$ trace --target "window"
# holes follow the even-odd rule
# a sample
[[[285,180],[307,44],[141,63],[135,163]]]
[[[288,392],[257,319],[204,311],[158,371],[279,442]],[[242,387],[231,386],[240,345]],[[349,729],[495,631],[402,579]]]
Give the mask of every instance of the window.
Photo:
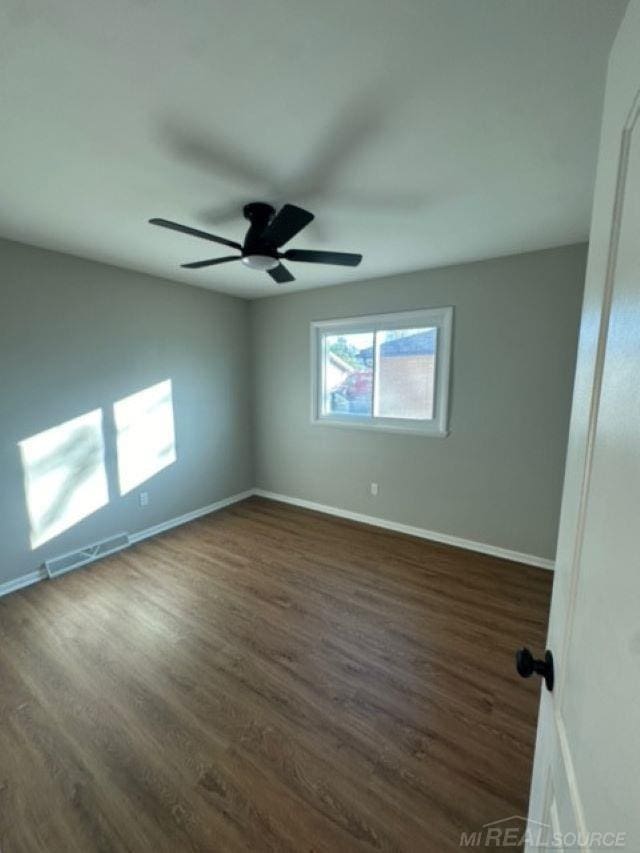
[[[318,424],[349,426],[437,435],[447,435],[447,409],[453,308],[448,307],[357,318],[315,322],[311,325],[312,347],[312,421]]]

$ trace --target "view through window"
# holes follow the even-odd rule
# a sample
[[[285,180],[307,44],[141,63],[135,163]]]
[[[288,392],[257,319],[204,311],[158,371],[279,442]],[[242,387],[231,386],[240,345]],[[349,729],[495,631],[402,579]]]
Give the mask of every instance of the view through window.
[[[451,323],[451,308],[400,314],[314,324],[316,357],[314,367],[317,384],[315,420],[377,427],[394,426],[440,432],[444,429]],[[411,320],[425,321],[413,324]]]

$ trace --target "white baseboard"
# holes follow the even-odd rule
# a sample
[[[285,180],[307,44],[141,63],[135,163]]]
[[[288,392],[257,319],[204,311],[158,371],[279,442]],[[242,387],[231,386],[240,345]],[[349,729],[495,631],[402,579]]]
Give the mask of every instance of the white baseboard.
[[[396,522],[302,499],[276,493],[256,488],[252,494],[271,500],[278,501],[378,527],[445,544],[549,570],[554,570],[554,561],[545,558],[487,544]]]
[[[254,494],[254,490],[250,489],[213,503],[143,530],[129,535],[130,543],[134,544],[161,533],[206,515],[214,512],[250,497]]]
[[[254,495],[354,521],[469,550],[549,570],[554,570],[554,562],[548,559],[454,536],[404,524],[303,499],[275,493],[257,487],[231,496],[161,523],[129,535],[131,545],[236,503]],[[46,570],[42,567],[20,577],[0,583],[0,597],[43,580],[47,577]]]
[[[150,537],[171,529],[245,499],[253,495],[255,490],[247,490],[190,512],[129,535],[130,546]],[[0,584],[0,597],[33,584],[48,577],[46,569],[42,567],[34,571],[19,577]]]
[[[38,582],[46,578],[48,574],[44,568],[41,568],[14,579],[0,583],[0,598],[13,592]]]

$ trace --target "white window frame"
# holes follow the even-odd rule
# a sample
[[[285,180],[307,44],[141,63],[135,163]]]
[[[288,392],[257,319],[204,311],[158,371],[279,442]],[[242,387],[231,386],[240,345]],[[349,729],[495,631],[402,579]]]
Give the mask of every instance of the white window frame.
[[[392,313],[317,321],[311,322],[311,422],[315,425],[389,432],[397,432],[429,436],[448,436],[448,412],[453,323],[453,307],[442,307]],[[395,330],[405,328],[437,328],[434,406],[433,418],[428,420],[393,418],[359,415],[323,414],[322,396],[324,387],[324,373],[325,361],[323,349],[324,336],[384,330]]]

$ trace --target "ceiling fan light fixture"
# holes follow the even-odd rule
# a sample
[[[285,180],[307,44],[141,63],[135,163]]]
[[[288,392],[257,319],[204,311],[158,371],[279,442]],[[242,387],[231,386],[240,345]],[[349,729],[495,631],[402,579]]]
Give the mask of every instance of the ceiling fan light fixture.
[[[267,271],[273,269],[279,265],[279,260],[271,256],[259,254],[249,254],[242,257],[242,263],[250,268],[263,271]]]

